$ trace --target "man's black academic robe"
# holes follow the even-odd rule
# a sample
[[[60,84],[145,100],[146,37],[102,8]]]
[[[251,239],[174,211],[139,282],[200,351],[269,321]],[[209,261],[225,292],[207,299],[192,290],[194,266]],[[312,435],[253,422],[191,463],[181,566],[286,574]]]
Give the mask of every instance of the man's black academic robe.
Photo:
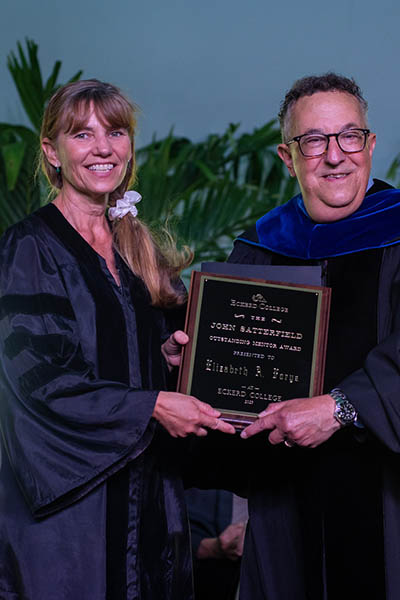
[[[278,264],[294,265],[319,264],[323,267],[324,283],[333,289],[324,392],[337,386],[343,389],[357,409],[365,429],[348,428],[339,432],[317,449],[291,448],[281,445],[264,450],[267,445],[266,434],[259,435],[247,464],[251,474],[249,505],[250,518],[242,564],[241,599],[246,600],[399,600],[400,594],[400,243],[313,261],[291,258],[259,246],[255,228],[242,236],[236,244],[229,261],[246,264]],[[379,181],[369,192],[375,192],[386,187]]]
[[[166,336],[163,312],[150,306],[148,294],[140,280],[116,257],[122,285],[118,289],[102,260],[51,204],[10,229],[0,241],[0,344],[0,409],[2,456],[0,475],[0,597],[5,600],[168,600],[187,600],[192,598],[190,555],[184,500],[170,438],[151,417],[158,389],[165,389],[165,369],[159,349]]]

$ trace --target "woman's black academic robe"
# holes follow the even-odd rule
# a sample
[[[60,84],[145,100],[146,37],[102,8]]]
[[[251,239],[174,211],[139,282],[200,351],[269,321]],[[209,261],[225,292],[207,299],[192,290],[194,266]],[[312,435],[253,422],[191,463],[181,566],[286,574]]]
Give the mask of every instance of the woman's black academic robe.
[[[191,570],[186,516],[180,480],[175,471],[172,440],[151,417],[159,388],[165,390],[164,367],[159,347],[166,334],[163,312],[150,306],[146,289],[116,256],[121,280],[120,289],[113,281],[102,260],[61,215],[55,205],[48,205],[7,231],[0,243],[0,368],[0,409],[2,456],[0,475],[0,597],[5,600],[134,600],[187,600],[192,598]]]

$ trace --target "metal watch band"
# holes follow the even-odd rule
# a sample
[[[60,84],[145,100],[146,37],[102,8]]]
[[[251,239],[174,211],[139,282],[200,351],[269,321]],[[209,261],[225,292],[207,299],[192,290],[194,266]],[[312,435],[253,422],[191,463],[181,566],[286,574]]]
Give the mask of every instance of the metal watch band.
[[[354,424],[357,420],[357,412],[355,408],[348,399],[346,395],[343,391],[338,388],[333,388],[329,393],[334,400],[336,404],[334,412],[334,417],[341,425],[346,426]]]

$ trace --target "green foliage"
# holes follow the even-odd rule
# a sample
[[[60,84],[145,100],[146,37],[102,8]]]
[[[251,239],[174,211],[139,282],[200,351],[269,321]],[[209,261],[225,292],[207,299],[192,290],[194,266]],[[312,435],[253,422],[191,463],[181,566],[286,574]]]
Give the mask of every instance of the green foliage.
[[[137,152],[138,168],[138,181],[135,187],[143,196],[143,202],[140,208],[140,215],[151,227],[158,228],[166,222],[169,229],[181,244],[188,244],[195,252],[194,264],[207,260],[224,260],[235,236],[271,208],[284,202],[292,196],[296,189],[295,180],[289,178],[282,163],[276,153],[276,145],[280,140],[280,133],[274,121],[270,121],[250,134],[238,134],[238,124],[231,124],[223,135],[210,135],[204,142],[192,143],[188,139],[175,137],[172,132],[163,140],[153,142]]]
[[[22,104],[33,128],[17,125],[0,123],[0,233],[7,227],[39,207],[45,196],[40,190],[45,187],[40,179],[35,177],[40,128],[43,113],[46,103],[60,85],[57,81],[61,65],[61,61],[56,61],[46,82],[44,83],[38,59],[38,46],[32,40],[26,39],[26,52],[18,41],[17,46],[18,53],[10,52],[7,61],[7,66],[16,86]],[[69,81],[74,81],[80,78],[82,71],[78,71]]]
[[[400,154],[398,154],[394,159],[389,168],[386,174],[386,178],[392,181],[396,187],[400,187],[400,177],[399,173],[400,167]]]
[[[295,193],[295,180],[288,177],[284,165],[276,155],[276,146],[281,136],[274,120],[250,133],[239,133],[239,124],[231,124],[222,135],[212,134],[203,141],[195,143],[186,138],[176,137],[172,132],[162,140],[154,140],[137,152],[138,176],[136,188],[144,197],[139,209],[141,218],[153,228],[158,230],[166,225],[180,245],[187,244],[195,251],[195,264],[205,260],[224,260],[235,236],[271,208],[285,201]],[[44,83],[38,57],[38,45],[27,38],[25,51],[18,41],[16,53],[10,52],[7,64],[31,127],[0,123],[0,232],[47,201],[47,190],[43,180],[35,177],[40,126],[45,105],[59,86],[57,82],[62,62],[56,61],[46,81]],[[80,78],[82,72],[78,71],[69,81],[74,81]]]

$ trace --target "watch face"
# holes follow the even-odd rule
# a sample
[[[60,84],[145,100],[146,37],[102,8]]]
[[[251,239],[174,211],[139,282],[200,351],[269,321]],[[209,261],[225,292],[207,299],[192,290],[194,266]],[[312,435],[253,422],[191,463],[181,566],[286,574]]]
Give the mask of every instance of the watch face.
[[[341,423],[345,425],[354,423],[357,417],[357,412],[353,405],[347,400],[344,401],[337,404],[335,412],[335,416]]]

